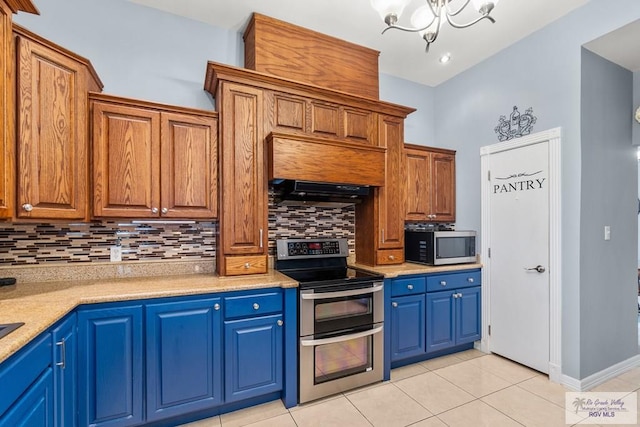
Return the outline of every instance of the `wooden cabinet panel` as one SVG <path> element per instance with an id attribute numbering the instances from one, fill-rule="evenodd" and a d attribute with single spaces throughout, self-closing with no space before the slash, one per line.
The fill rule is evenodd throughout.
<path id="1" fill-rule="evenodd" d="M 169 113 L 162 113 L 161 150 L 161 179 L 162 183 L 161 202 L 161 216 L 168 217 L 211 218 L 217 216 L 217 119 L 209 117 L 198 117 L 185 114 Z"/>
<path id="2" fill-rule="evenodd" d="M 315 102 L 311 102 L 311 121 L 312 119 L 311 133 L 338 136 L 340 135 L 340 131 L 339 120 L 340 116 L 339 107 L 336 105 L 328 105 Z"/>
<path id="3" fill-rule="evenodd" d="M 97 102 L 92 104 L 94 165 L 93 171 L 94 195 L 94 215 L 113 217 L 155 217 L 160 203 L 160 188 L 156 185 L 160 178 L 158 159 L 160 154 L 158 144 L 154 142 L 160 139 L 160 113 L 128 106 Z"/>
<path id="4" fill-rule="evenodd" d="M 403 120 L 393 117 L 380 117 L 379 124 L 380 145 L 386 149 L 385 185 L 378 190 L 380 216 L 379 217 L 379 248 L 395 249 L 404 247 L 404 222 L 402 217 L 403 207 L 402 177 L 401 173 L 402 165 Z M 405 260 L 401 259 L 397 263 L 401 263 Z"/>
<path id="5" fill-rule="evenodd" d="M 344 132 L 344 137 L 354 140 L 354 142 L 359 142 L 369 144 L 375 144 L 376 142 L 375 133 L 376 127 L 373 113 L 369 111 L 344 108 L 343 112 Z"/>
<path id="6" fill-rule="evenodd" d="M 266 272 L 266 246 L 265 240 L 267 229 L 267 183 L 265 173 L 263 113 L 263 94 L 261 90 L 241 85 L 224 82 L 221 86 L 217 99 L 220 104 L 221 126 L 220 148 L 221 158 L 220 166 L 221 172 L 221 200 L 220 227 L 221 231 L 217 265 L 221 275 L 231 274 L 226 269 L 227 265 L 225 255 L 262 255 L 265 260 L 259 264 L 264 266 L 264 270 L 259 272 Z"/>
<path id="7" fill-rule="evenodd" d="M 87 85 L 83 66 L 50 48 L 19 36 L 17 40 L 18 60 L 17 82 L 18 86 L 17 110 L 18 114 L 18 141 L 17 145 L 18 171 L 17 216 L 23 218 L 53 218 L 84 219 L 87 211 L 87 147 L 85 113 L 87 99 L 81 88 Z"/>
<path id="8" fill-rule="evenodd" d="M 15 185 L 14 156 L 15 132 L 14 85 L 14 56 L 12 32 L 12 12 L 4 2 L 0 2 L 0 218 L 12 218 L 14 205 L 13 189 Z"/>
<path id="9" fill-rule="evenodd" d="M 273 103 L 275 110 L 275 120 L 274 127 L 301 131 L 305 131 L 306 113 L 306 100 L 299 98 L 295 98 L 277 93 L 273 95 Z"/>
<path id="10" fill-rule="evenodd" d="M 408 221 L 455 222 L 456 195 L 455 188 L 455 151 L 428 147 L 411 144 L 405 144 L 404 155 L 405 162 L 404 171 L 405 182 L 404 186 L 405 196 L 405 219 Z"/>

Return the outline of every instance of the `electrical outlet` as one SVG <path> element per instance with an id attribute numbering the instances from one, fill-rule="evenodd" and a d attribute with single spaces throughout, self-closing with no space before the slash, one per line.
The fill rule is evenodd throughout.
<path id="1" fill-rule="evenodd" d="M 604 240 L 607 241 L 611 239 L 611 231 L 610 226 L 606 225 L 605 227 L 604 225 Z"/>
<path id="2" fill-rule="evenodd" d="M 122 247 L 120 246 L 111 246 L 110 249 L 110 261 L 113 262 L 117 262 L 122 261 Z"/>

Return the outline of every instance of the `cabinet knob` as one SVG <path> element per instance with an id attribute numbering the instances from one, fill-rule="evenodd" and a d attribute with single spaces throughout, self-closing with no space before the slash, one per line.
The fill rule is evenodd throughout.
<path id="1" fill-rule="evenodd" d="M 414 288 L 415 287 L 411 284 L 408 284 L 407 287 L 408 290 L 413 290 Z"/>
<path id="2" fill-rule="evenodd" d="M 153 207 L 151 210 L 152 215 L 153 214 L 157 214 L 158 213 L 158 209 L 157 207 Z"/>
<path id="3" fill-rule="evenodd" d="M 247 262 L 244 264 L 244 268 L 246 269 L 249 269 L 251 265 L 249 262 Z"/>
<path id="4" fill-rule="evenodd" d="M 258 303 L 254 303 L 253 305 L 253 309 L 256 310 L 258 310 L 260 307 Z"/>
<path id="5" fill-rule="evenodd" d="M 283 321 L 281 320 L 277 320 L 277 324 L 278 326 L 282 326 L 283 325 Z"/>
<path id="6" fill-rule="evenodd" d="M 452 297 L 457 299 L 458 297 L 459 299 L 459 295 L 458 293 L 454 293 L 452 296 Z"/>
<path id="7" fill-rule="evenodd" d="M 444 281 L 440 281 L 440 285 L 442 286 L 446 286 L 447 284 L 447 282 L 443 280 Z"/>
<path id="8" fill-rule="evenodd" d="M 474 283 L 474 279 L 471 277 L 470 277 L 467 279 L 469 283 Z"/>
<path id="9" fill-rule="evenodd" d="M 161 213 L 163 214 L 167 214 L 168 212 L 168 208 L 164 207 L 161 209 Z"/>
<path id="10" fill-rule="evenodd" d="M 27 212 L 31 212 L 33 210 L 33 206 L 31 204 L 27 203 L 26 203 L 22 205 L 23 210 Z"/>
<path id="11" fill-rule="evenodd" d="M 434 213 L 432 216 L 432 219 L 436 219 L 437 217 L 436 213 L 435 215 Z"/>
<path id="12" fill-rule="evenodd" d="M 395 260 L 395 256 L 393 255 L 389 255 L 388 258 L 390 260 Z"/>
<path id="13" fill-rule="evenodd" d="M 221 304 L 217 303 L 216 304 L 215 303 L 213 307 L 216 311 L 220 310 L 220 305 Z"/>
<path id="14" fill-rule="evenodd" d="M 392 302 L 392 307 L 396 308 L 398 305 L 398 303 L 396 302 Z"/>

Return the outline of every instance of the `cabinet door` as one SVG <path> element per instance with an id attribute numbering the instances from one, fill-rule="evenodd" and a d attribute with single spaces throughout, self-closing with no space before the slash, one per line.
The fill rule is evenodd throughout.
<path id="1" fill-rule="evenodd" d="M 404 207 L 402 189 L 404 185 L 401 174 L 402 168 L 403 144 L 403 120 L 395 117 L 379 116 L 379 145 L 386 148 L 385 186 L 377 188 L 378 208 L 379 212 L 377 244 L 379 249 L 396 249 L 404 247 Z M 404 259 L 393 259 L 394 263 L 402 263 Z"/>
<path id="2" fill-rule="evenodd" d="M 225 402 L 237 401 L 281 390 L 283 383 L 283 337 L 282 314 L 231 321 L 225 321 Z"/>
<path id="3" fill-rule="evenodd" d="M 94 199 L 93 204 L 94 216 L 117 217 L 155 217 L 159 216 L 160 196 L 160 161 L 160 113 L 153 110 L 100 102 L 92 102 L 93 181 L 94 189 Z"/>
<path id="4" fill-rule="evenodd" d="M 481 289 L 479 286 L 457 290 L 459 296 L 456 300 L 456 344 L 462 344 L 475 341 L 481 339 Z"/>
<path id="5" fill-rule="evenodd" d="M 147 422 L 209 408 L 222 403 L 222 326 L 220 304 L 220 297 L 195 301 L 177 302 L 146 305 L 146 361 L 146 379 Z"/>
<path id="6" fill-rule="evenodd" d="M 4 2 L 0 5 L 0 218 L 11 218 L 14 204 L 13 195 L 13 189 L 15 185 L 14 156 L 15 130 L 15 115 L 14 100 L 15 92 L 13 84 L 13 69 L 15 62 L 13 54 L 12 19 L 12 12 Z"/>
<path id="7" fill-rule="evenodd" d="M 53 374 L 54 412 L 55 418 L 54 425 L 57 427 L 73 427 L 77 425 L 76 418 L 76 412 L 77 386 L 76 382 L 77 368 L 76 351 L 77 353 L 76 328 L 76 314 L 74 313 L 67 317 L 65 321 L 53 330 L 52 334 L 53 340 Z"/>
<path id="8" fill-rule="evenodd" d="M 433 153 L 431 165 L 431 213 L 436 216 L 432 219 L 438 222 L 451 222 L 455 221 L 456 194 L 455 189 L 455 159 L 454 155 L 439 153 Z"/>
<path id="9" fill-rule="evenodd" d="M 429 183 L 431 176 L 431 164 L 429 154 L 422 150 L 405 149 L 405 163 L 404 167 L 405 173 L 405 207 L 405 219 L 409 221 L 427 221 L 431 210 Z"/>
<path id="10" fill-rule="evenodd" d="M 161 117 L 162 122 L 161 135 L 161 217 L 179 217 L 212 219 L 217 216 L 217 119 L 210 117 L 162 112 Z"/>
<path id="11" fill-rule="evenodd" d="M 79 387 L 78 406 L 78 424 L 84 426 L 130 426 L 142 423 L 143 419 L 143 326 L 142 305 L 83 310 L 78 313 L 78 383 Z"/>
<path id="12" fill-rule="evenodd" d="M 441 292 L 426 293 L 426 338 L 427 352 L 432 352 L 448 348 L 455 344 L 454 316 L 455 312 L 455 300 L 453 297 L 454 291 L 445 291 Z"/>
<path id="13" fill-rule="evenodd" d="M 25 393 L 0 420 L 0 427 L 54 427 L 54 418 L 53 381 L 51 368 L 47 368 L 35 384 L 30 387 Z"/>
<path id="14" fill-rule="evenodd" d="M 248 274 L 266 272 L 267 194 L 267 184 L 264 165 L 264 137 L 263 94 L 261 90 L 245 86 L 224 82 L 219 93 L 221 130 L 220 139 L 220 184 L 221 188 L 220 225 L 220 240 L 217 265 L 220 273 L 226 276 L 229 263 L 227 257 L 235 255 L 260 255 L 263 262 L 239 262 L 243 265 L 248 264 L 246 270 L 234 271 L 234 274 L 242 272 Z"/>
<path id="15" fill-rule="evenodd" d="M 17 216 L 21 218 L 41 218 L 84 219 L 87 213 L 88 189 L 86 117 L 87 101 L 87 75 L 84 66 L 55 50 L 21 37 L 17 37 L 17 175 Z"/>
<path id="16" fill-rule="evenodd" d="M 391 347 L 391 360 L 396 361 L 426 353 L 425 338 L 425 294 L 420 295 L 415 295 L 393 298 L 390 319 Z"/>

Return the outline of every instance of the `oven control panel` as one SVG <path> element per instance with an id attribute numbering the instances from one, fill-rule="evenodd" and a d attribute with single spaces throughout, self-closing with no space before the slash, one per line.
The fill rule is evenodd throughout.
<path id="1" fill-rule="evenodd" d="M 277 256 L 278 260 L 297 258 L 339 257 L 348 257 L 348 247 L 346 239 L 284 239 L 282 240 L 277 240 Z"/>

